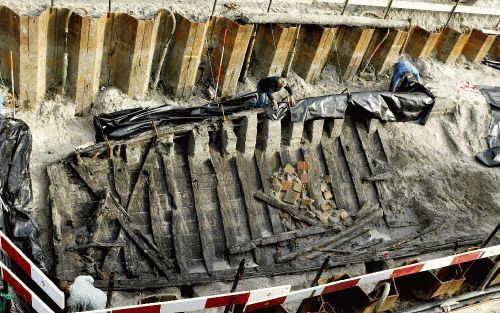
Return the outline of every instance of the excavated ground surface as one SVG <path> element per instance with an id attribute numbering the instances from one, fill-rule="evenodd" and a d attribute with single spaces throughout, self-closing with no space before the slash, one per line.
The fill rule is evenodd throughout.
<path id="1" fill-rule="evenodd" d="M 203 219 L 193 207 L 199 206 L 204 212 L 211 212 L 208 225 L 213 227 L 213 238 L 207 237 L 202 240 L 225 242 L 221 216 L 216 216 L 220 209 L 220 190 L 226 190 L 231 196 L 228 207 L 234 209 L 245 206 L 245 196 L 242 185 L 249 184 L 252 191 L 262 188 L 267 176 L 260 172 L 271 173 L 281 166 L 304 159 L 313 159 L 315 172 L 324 173 L 329 171 L 325 149 L 334 149 L 332 158 L 340 177 L 345 177 L 345 209 L 354 215 L 360 208 L 362 201 L 381 202 L 386 214 L 386 222 L 377 225 L 361 242 L 379 237 L 396 239 L 406 237 L 438 221 L 444 221 L 443 227 L 414 241 L 427 241 L 458 235 L 477 233 L 485 234 L 493 228 L 500 209 L 500 197 L 496 187 L 500 179 L 500 170 L 486 168 L 475 161 L 474 155 L 486 148 L 485 137 L 489 122 L 489 108 L 480 92 L 461 87 L 467 82 L 490 85 L 498 84 L 498 71 L 481 65 L 471 64 L 460 59 L 456 65 L 445 65 L 436 61 L 417 61 L 424 81 L 438 97 L 437 109 L 452 109 L 452 113 L 444 115 L 436 113 L 425 126 L 406 123 L 389 123 L 382 125 L 374 135 L 365 136 L 366 128 L 362 121 L 346 120 L 341 139 L 326 139 L 317 147 L 306 141 L 305 145 L 286 146 L 265 158 L 264 165 L 259 168 L 257 158 L 221 158 L 220 140 L 211 137 L 208 153 L 201 159 L 190 157 L 187 152 L 190 140 L 175 139 L 171 172 L 175 174 L 179 197 L 177 207 L 185 208 L 194 222 Z M 31 167 L 34 192 L 34 211 L 42 227 L 43 244 L 55 269 L 52 235 L 52 225 L 60 226 L 50 215 L 51 210 L 48 200 L 49 183 L 46 171 L 47 166 L 64 158 L 78 146 L 91 143 L 93 139 L 91 116 L 74 117 L 74 106 L 58 96 L 41 104 L 37 112 L 22 112 L 17 115 L 29 124 L 33 133 L 33 149 Z M 387 88 L 389 77 L 385 74 L 375 78 L 367 74 L 349 83 L 339 83 L 330 64 L 323 73 L 319 82 L 314 87 L 292 73 L 290 79 L 294 85 L 298 98 L 342 92 L 346 86 L 353 90 L 379 90 Z M 129 99 L 114 88 L 105 89 L 95 99 L 92 114 L 139 106 L 155 106 L 165 103 L 188 105 L 198 105 L 206 102 L 204 97 L 206 86 L 198 86 L 194 97 L 188 101 L 176 101 L 156 92 L 143 99 Z M 307 286 L 314 273 L 309 273 L 269 278 L 243 279 L 240 290 L 287 284 L 300 287 Z M 79 178 L 70 174 L 75 191 L 87 198 L 88 206 L 77 203 L 61 208 L 60 212 L 79 215 L 85 207 L 89 215 L 97 204 Z M 358 183 L 359 195 L 354 180 L 365 177 L 373 171 L 369 168 L 370 156 L 363 152 L 363 139 L 372 147 L 372 162 L 381 166 L 376 171 L 390 174 L 391 178 L 381 183 Z M 227 257 L 223 252 L 224 246 L 213 245 L 213 269 L 218 270 L 234 268 L 242 255 Z M 123 10 L 136 16 L 151 16 L 156 9 L 152 6 L 123 1 Z M 193 294 L 204 295 L 228 291 L 229 283 L 196 284 Z M 202 272 L 206 269 L 203 260 L 203 241 L 192 240 L 192 253 L 197 254 L 188 265 Z M 1 1 L 21 12 L 35 13 L 42 10 L 42 4 L 35 2 Z M 197 8 L 169 2 L 177 10 L 203 17 L 211 8 L 206 2 Z M 440 14 L 434 16 L 414 14 L 423 26 L 435 25 L 436 21 L 443 22 L 447 16 Z M 340 7 L 297 5 L 294 9 L 303 12 L 325 12 Z M 138 171 L 139 160 L 144 151 L 143 144 L 136 152 L 136 158 L 128 158 L 132 178 Z M 270 251 L 265 250 L 244 256 L 255 264 L 261 264 Z M 258 77 L 249 77 L 247 83 L 238 85 L 238 92 L 242 93 L 254 90 Z M 137 293 L 117 297 L 114 302 L 121 305 L 136 303 Z M 240 8 L 236 10 L 220 7 L 230 16 L 259 6 L 244 5 L 236 1 Z M 335 270 L 348 272 L 352 275 L 364 273 L 365 267 L 361 264 Z M 92 2 L 91 14 L 100 14 L 106 10 L 106 1 Z M 192 181 L 193 176 L 204 191 L 199 198 L 194 196 Z M 143 257 L 140 267 L 150 274 L 158 275 L 151 265 Z M 466 20 L 464 24 L 485 26 L 489 20 L 479 18 Z M 301 238 L 294 246 L 277 247 L 281 251 L 310 244 Z M 404 227 L 388 228 L 388 219 L 406 223 Z M 165 249 L 174 260 L 173 241 L 165 241 Z M 273 231 L 271 221 L 265 221 L 263 233 Z M 290 6 L 278 3 L 274 10 L 279 13 Z M 391 16 L 404 18 L 410 13 L 394 11 Z M 159 179 L 157 185 L 168 191 L 167 181 Z M 65 225 L 67 234 L 74 234 L 75 225 Z M 83 6 L 79 1 L 69 1 L 66 5 Z M 144 197 L 139 207 L 147 207 L 148 198 Z M 298 265 L 311 264 L 311 260 L 303 259 Z M 252 230 L 248 227 L 242 236 L 247 238 Z M 74 237 L 67 237 L 68 245 L 74 245 Z M 196 233 L 196 228 L 192 223 L 185 226 Z M 241 224 L 246 225 L 251 219 L 242 217 Z M 267 209 L 261 202 L 256 202 L 261 211 Z M 145 232 L 151 232 L 149 224 L 144 222 Z M 7 99 L 7 88 L 3 87 L 2 94 Z M 167 291 L 180 294 L 180 290 L 176 288 Z M 456 18 L 457 25 L 465 21 L 461 18 Z M 165 163 L 161 162 L 160 169 L 165 172 Z M 67 270 L 75 274 L 75 269 L 70 266 Z M 422 257 L 440 256 L 431 253 Z M 165 6 L 161 0 L 154 5 Z M 381 201 L 378 189 L 383 189 Z M 335 260 L 342 260 L 343 256 L 335 256 Z M 393 211 L 400 215 L 392 216 Z"/>
<path id="2" fill-rule="evenodd" d="M 392 178 L 383 182 L 385 206 L 389 212 L 404 211 L 412 216 L 396 216 L 396 220 L 410 220 L 408 227 L 388 228 L 384 222 L 371 232 L 371 238 L 403 238 L 437 221 L 446 221 L 443 226 L 415 241 L 426 241 L 479 232 L 484 234 L 493 228 L 500 203 L 495 187 L 500 177 L 498 169 L 485 168 L 474 160 L 474 155 L 486 148 L 485 137 L 489 122 L 489 108 L 479 91 L 460 88 L 468 81 L 479 84 L 495 84 L 495 69 L 460 61 L 456 66 L 448 66 L 433 61 L 421 62 L 417 64 L 427 85 L 431 87 L 438 97 L 435 113 L 425 126 L 408 123 L 387 123 L 381 126 L 369 142 L 377 159 L 384 161 L 380 171 L 391 173 Z M 19 117 L 27 121 L 33 130 L 34 147 L 31 161 L 35 196 L 34 209 L 43 230 L 43 242 L 48 251 L 52 251 L 51 226 L 59 223 L 49 218 L 50 206 L 46 201 L 48 181 L 45 171 L 47 165 L 64 157 L 77 146 L 92 141 L 93 132 L 89 117 L 71 117 L 71 110 L 55 100 L 44 104 L 40 113 L 20 113 Z M 263 178 L 256 166 L 256 157 L 248 166 L 246 158 L 226 159 L 225 183 L 219 186 L 214 175 L 220 155 L 220 142 L 212 137 L 209 154 L 201 154 L 210 161 L 192 159 L 187 155 L 188 140 L 176 139 L 172 170 L 178 178 L 176 182 L 180 189 L 181 207 L 193 207 L 193 200 L 202 203 L 203 210 L 216 210 L 218 201 L 217 190 L 240 183 L 239 192 L 228 189 L 234 207 L 239 207 L 245 201 L 241 185 L 245 181 L 255 190 L 262 188 Z M 359 169 L 358 179 L 370 173 L 362 149 L 361 134 L 367 133 L 365 125 L 349 119 L 345 123 L 341 139 L 327 139 L 327 144 L 311 149 L 307 140 L 305 145 L 287 146 L 265 160 L 270 173 L 280 166 L 307 158 L 316 160 L 314 154 L 320 156 L 314 168 L 321 173 L 328 172 L 328 167 L 323 146 L 340 151 L 340 157 L 331 157 L 337 165 L 339 173 L 346 173 L 351 189 L 346 189 L 346 209 L 354 214 L 359 208 L 359 200 L 343 148 L 351 146 L 351 165 Z M 305 83 L 297 76 L 291 76 L 299 97 L 340 92 L 346 85 L 337 83 L 332 70 L 328 67 L 322 80 L 315 87 Z M 305 286 L 313 274 L 301 274 L 269 278 L 244 279 L 240 288 L 245 289 L 290 283 L 294 286 Z M 375 80 L 367 76 L 350 84 L 352 90 L 382 89 L 387 85 L 388 75 Z M 194 289 L 195 294 L 204 295 L 228 290 L 228 283 L 197 284 Z M 222 260 L 214 263 L 214 269 L 234 268 L 240 256 L 228 258 L 222 254 L 223 248 L 214 246 L 214 253 Z M 194 197 L 189 175 L 198 175 L 198 183 L 208 188 L 198 200 Z M 362 184 L 366 200 L 378 201 L 374 184 Z M 365 272 L 363 264 L 343 269 L 353 275 Z M 119 304 L 135 303 L 135 297 L 128 296 L 116 300 Z M 79 180 L 73 177 L 77 187 L 72 190 L 88 194 Z M 65 214 L 79 211 L 82 205 L 73 205 L 69 211 L 64 207 Z M 203 262 L 192 261 L 192 267 L 204 270 Z M 455 108 L 452 114 L 438 114 L 444 108 Z M 141 102 L 128 99 L 124 105 L 133 106 Z M 259 265 L 258 254 L 246 256 Z M 120 97 L 119 91 L 105 90 L 103 99 L 112 92 Z M 87 206 L 87 214 L 97 207 L 94 203 Z M 250 89 L 254 78 L 241 89 Z M 311 260 L 304 260 L 298 265 L 311 264 Z M 308 243 L 302 239 L 297 241 L 298 246 Z M 144 268 L 151 268 L 147 261 L 143 260 Z M 236 172 L 235 168 L 242 167 L 246 170 Z M 167 289 L 178 294 L 180 289 Z M 204 252 L 196 247 L 197 254 Z M 431 253 L 428 257 L 440 255 Z M 343 260 L 340 255 L 335 260 Z"/>

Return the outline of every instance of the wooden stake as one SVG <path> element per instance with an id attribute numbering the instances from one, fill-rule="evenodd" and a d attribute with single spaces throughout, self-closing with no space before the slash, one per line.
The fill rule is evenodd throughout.
<path id="1" fill-rule="evenodd" d="M 14 76 L 14 70 L 13 57 L 13 53 L 11 48 L 10 53 L 10 62 L 11 80 L 12 98 L 12 117 L 15 118 L 15 104 L 16 106 L 15 97 Z"/>

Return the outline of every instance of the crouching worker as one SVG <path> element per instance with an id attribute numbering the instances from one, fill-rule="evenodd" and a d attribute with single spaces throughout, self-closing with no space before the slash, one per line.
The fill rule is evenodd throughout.
<path id="1" fill-rule="evenodd" d="M 398 91 L 399 87 L 415 81 L 420 83 L 420 77 L 419 72 L 414 65 L 413 65 L 407 60 L 397 62 L 394 66 L 394 70 L 390 85 L 390 92 L 394 92 Z"/>
<path id="2" fill-rule="evenodd" d="M 75 279 L 73 284 L 68 288 L 69 293 L 69 297 L 67 301 L 68 312 L 79 312 L 95 310 L 102 310 L 106 308 L 106 304 L 107 298 L 106 293 L 98 289 L 93 286 L 94 280 L 91 276 L 80 276 Z"/>
<path id="3" fill-rule="evenodd" d="M 293 91 L 286 78 L 275 76 L 261 79 L 257 85 L 258 98 L 257 103 L 258 106 L 263 107 L 272 102 L 273 109 L 276 110 L 278 109 L 278 103 L 273 94 L 279 91 L 284 88 L 288 92 L 289 96 L 289 104 L 294 107 L 295 103 L 295 100 L 293 95 Z"/>

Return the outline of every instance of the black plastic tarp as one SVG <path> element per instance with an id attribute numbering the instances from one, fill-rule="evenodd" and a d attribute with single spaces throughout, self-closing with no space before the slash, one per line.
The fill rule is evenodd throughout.
<path id="1" fill-rule="evenodd" d="M 154 108 L 141 108 L 124 110 L 107 114 L 102 114 L 94 118 L 94 125 L 96 133 L 96 142 L 102 142 L 106 139 L 111 140 L 128 139 L 143 132 L 153 130 L 153 125 L 156 127 L 167 125 L 176 125 L 199 121 L 215 117 L 219 117 L 223 115 L 222 107 L 224 110 L 224 114 L 228 115 L 253 108 L 256 103 L 256 94 L 252 93 L 225 101 L 218 103 L 211 103 L 198 107 L 187 108 L 183 107 L 166 105 Z"/>
<path id="2" fill-rule="evenodd" d="M 369 115 L 384 121 L 413 121 L 424 124 L 433 107 L 435 98 L 429 90 L 417 83 L 413 83 L 404 87 L 404 91 L 394 93 L 375 91 L 348 93 L 307 98 L 298 101 L 294 107 L 290 108 L 291 122 L 301 122 L 318 118 L 344 118 L 348 107 L 362 108 Z M 127 110 L 96 116 L 94 120 L 97 141 L 128 139 L 145 131 L 151 131 L 155 127 L 167 125 L 177 125 L 222 116 L 222 107 L 226 115 L 255 108 L 256 102 L 256 92 L 216 104 L 212 103 L 200 107 L 190 108 L 172 106 L 168 105 L 155 108 L 143 108 Z M 281 119 L 289 112 L 287 103 L 281 103 L 278 110 L 274 111 L 268 107 L 265 115 L 270 119 Z"/>
<path id="3" fill-rule="evenodd" d="M 500 87 L 496 86 L 478 86 L 478 88 L 491 106 L 492 110 L 491 119 L 489 127 L 487 139 L 488 149 L 476 155 L 476 158 L 485 165 L 491 167 L 500 166 Z"/>
<path id="4" fill-rule="evenodd" d="M 500 70 L 500 58 L 495 59 L 491 59 L 487 57 L 485 57 L 482 62 L 484 64 L 494 68 Z"/>
<path id="5" fill-rule="evenodd" d="M 487 103 L 491 105 L 494 109 L 500 110 L 500 86 L 487 86 L 481 85 L 476 87 L 480 90 L 483 95 L 486 99 Z"/>
<path id="6" fill-rule="evenodd" d="M 4 117 L 0 115 L 0 205 L 3 218 L 2 222 L 6 230 L 8 235 L 18 247 L 36 263 L 42 270 L 46 270 L 44 253 L 39 242 L 39 231 L 38 226 L 32 216 L 31 210 L 32 196 L 32 190 L 29 166 L 30 157 L 32 145 L 32 139 L 29 127 L 23 121 Z"/>
<path id="7" fill-rule="evenodd" d="M 435 98 L 431 92 L 419 83 L 414 83 L 404 87 L 404 91 L 396 92 L 374 91 L 357 92 L 303 99 L 297 102 L 296 106 L 291 109 L 292 122 L 302 122 L 318 118 L 343 118 L 348 107 L 360 108 L 371 117 L 379 119 L 383 121 L 415 121 L 424 125 L 435 103 Z"/>

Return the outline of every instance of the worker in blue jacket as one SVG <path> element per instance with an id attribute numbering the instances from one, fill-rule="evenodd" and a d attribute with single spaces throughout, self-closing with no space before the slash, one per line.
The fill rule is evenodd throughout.
<path id="1" fill-rule="evenodd" d="M 420 82 L 420 77 L 419 72 L 415 66 L 408 61 L 404 60 L 397 62 L 394 66 L 394 70 L 390 85 L 390 91 L 393 92 L 397 91 L 398 87 L 406 80 L 415 81 Z"/>
<path id="2" fill-rule="evenodd" d="M 263 107 L 272 101 L 274 111 L 278 109 L 278 103 L 273 93 L 277 92 L 284 88 L 288 92 L 289 96 L 289 104 L 293 107 L 295 104 L 295 100 L 293 95 L 293 91 L 286 78 L 275 76 L 267 77 L 260 80 L 257 85 L 257 91 L 258 95 L 257 106 Z"/>

